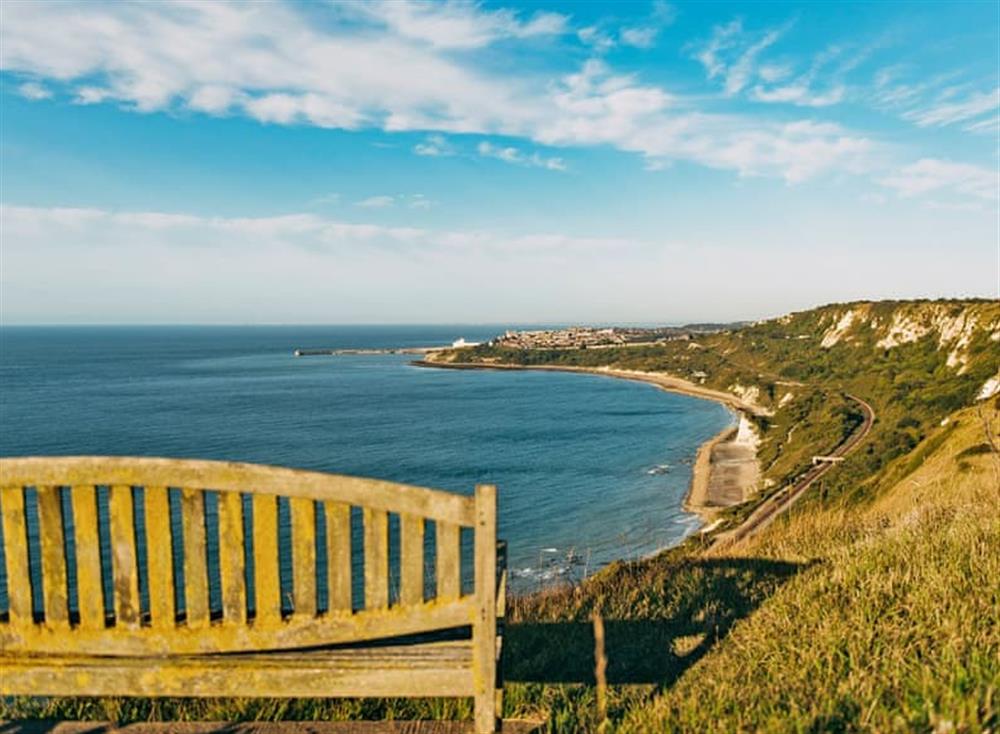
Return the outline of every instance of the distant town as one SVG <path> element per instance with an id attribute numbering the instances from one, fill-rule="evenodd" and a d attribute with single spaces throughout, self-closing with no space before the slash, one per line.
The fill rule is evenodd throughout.
<path id="1" fill-rule="evenodd" d="M 591 327 L 577 326 L 553 330 L 509 331 L 487 342 L 489 346 L 517 349 L 572 349 L 605 348 L 624 346 L 637 346 L 689 339 L 698 334 L 714 333 L 736 329 L 743 324 L 694 324 L 680 327 Z M 453 346 L 473 346 L 467 343 L 459 344 Z"/>

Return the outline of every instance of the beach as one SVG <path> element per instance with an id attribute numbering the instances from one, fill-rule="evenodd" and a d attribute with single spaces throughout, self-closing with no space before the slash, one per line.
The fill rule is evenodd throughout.
<path id="1" fill-rule="evenodd" d="M 705 387 L 672 375 L 601 367 L 596 368 L 547 365 L 514 365 L 487 363 L 446 362 L 435 359 L 437 353 L 431 352 L 421 361 L 412 362 L 416 366 L 453 369 L 531 370 L 587 373 L 648 383 L 667 391 L 717 401 L 732 409 L 738 417 L 738 425 L 728 427 L 705 443 L 698 450 L 692 470 L 692 480 L 684 501 L 684 509 L 699 515 L 707 523 L 712 522 L 719 510 L 743 502 L 755 490 L 760 474 L 756 454 L 759 440 L 749 416 L 766 416 L 770 412 L 761 406 L 744 400 L 730 393 Z"/>
<path id="2" fill-rule="evenodd" d="M 746 415 L 741 415 L 737 426 L 727 428 L 700 447 L 694 464 L 691 486 L 684 502 L 684 509 L 698 514 L 707 522 L 712 521 L 719 510 L 745 501 L 755 488 L 759 478 L 759 467 L 756 458 L 758 439 Z"/>

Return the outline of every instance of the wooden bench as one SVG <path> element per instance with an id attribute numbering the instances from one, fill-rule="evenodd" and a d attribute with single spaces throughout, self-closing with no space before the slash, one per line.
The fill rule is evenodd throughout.
<path id="1" fill-rule="evenodd" d="M 496 490 L 482 484 L 469 496 L 375 480 L 256 465 L 206 461 L 110 457 L 0 458 L 0 497 L 6 589 L 6 609 L 0 608 L 0 696 L 474 697 L 476 731 L 494 732 L 503 693 L 498 676 L 505 565 L 496 537 Z"/>

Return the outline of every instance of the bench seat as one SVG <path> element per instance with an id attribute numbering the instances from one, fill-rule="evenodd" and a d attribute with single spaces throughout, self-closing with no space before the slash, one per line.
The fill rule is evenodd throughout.
<path id="1" fill-rule="evenodd" d="M 70 690 L 76 695 L 114 696 L 127 689 L 131 695 L 166 696 L 235 697 L 358 697 L 473 696 L 472 647 L 471 639 L 418 644 L 260 653 L 149 657 L 21 655 L 0 657 L 7 695 L 63 695 Z"/>

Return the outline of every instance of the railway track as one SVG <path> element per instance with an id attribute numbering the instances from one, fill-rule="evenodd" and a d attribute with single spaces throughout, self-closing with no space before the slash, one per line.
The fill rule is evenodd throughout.
<path id="1" fill-rule="evenodd" d="M 737 542 L 758 532 L 787 510 L 819 479 L 834 467 L 836 463 L 822 463 L 811 468 L 795 482 L 771 495 L 742 523 L 734 529 L 716 535 L 710 548 L 716 548 Z M 856 396 L 846 393 L 845 396 L 859 405 L 864 413 L 864 419 L 860 426 L 842 443 L 828 455 L 831 457 L 845 457 L 854 451 L 869 433 L 875 418 L 875 411 L 868 402 Z"/>

